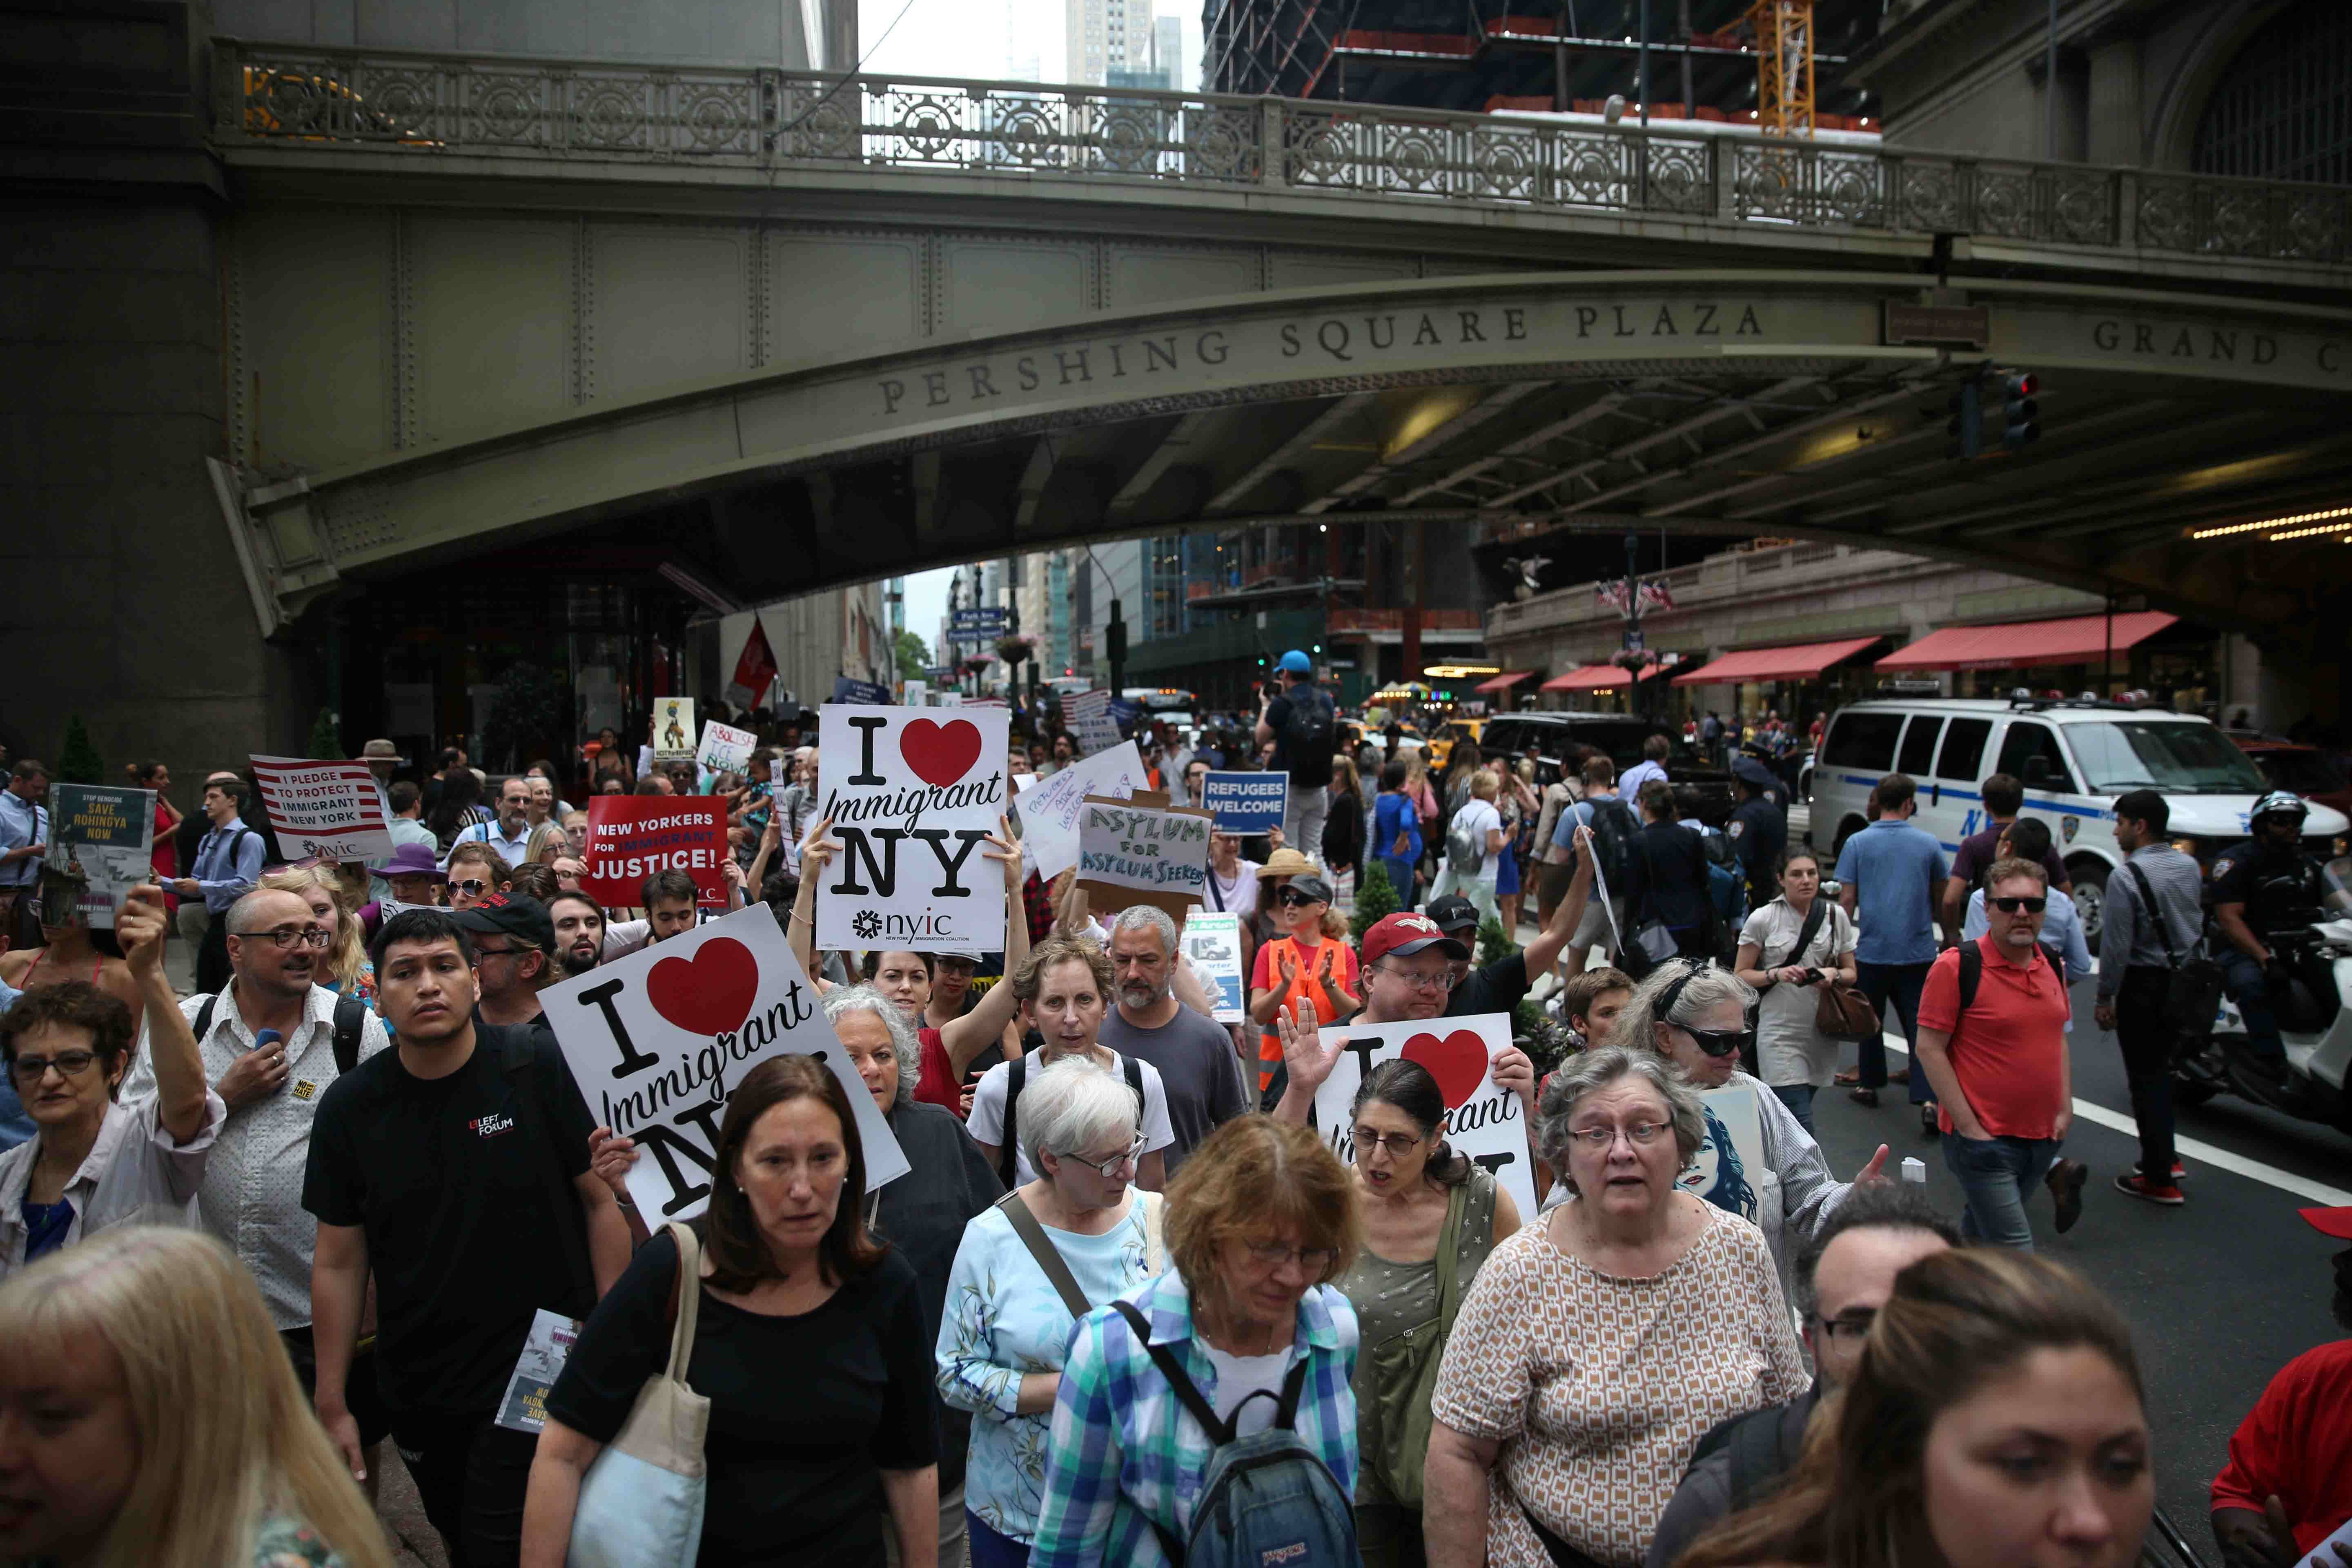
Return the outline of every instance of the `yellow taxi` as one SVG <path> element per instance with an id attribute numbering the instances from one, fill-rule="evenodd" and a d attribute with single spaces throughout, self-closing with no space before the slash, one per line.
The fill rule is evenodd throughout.
<path id="1" fill-rule="evenodd" d="M 1458 741 L 1478 742 L 1486 721 L 1474 718 L 1451 720 L 1443 725 L 1426 745 L 1432 770 L 1440 773 L 1447 766 L 1454 745 Z"/>

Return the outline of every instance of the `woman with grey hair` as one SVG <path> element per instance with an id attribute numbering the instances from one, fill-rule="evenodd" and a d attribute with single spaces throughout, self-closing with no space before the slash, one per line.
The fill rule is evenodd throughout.
<path id="1" fill-rule="evenodd" d="M 1741 1048 L 1752 1035 L 1750 1013 L 1758 994 L 1734 973 L 1710 962 L 1681 959 L 1664 963 L 1640 984 L 1611 1029 L 1608 1044 L 1622 1049 L 1652 1054 L 1674 1065 L 1701 1095 L 1731 1089 L 1727 1103 L 1706 1110 L 1706 1136 L 1696 1162 L 1687 1163 L 1680 1183 L 1718 1206 L 1751 1221 L 1763 1232 L 1786 1290 L 1796 1257 L 1850 1190 L 1852 1184 L 1832 1180 L 1820 1146 L 1780 1098 L 1739 1067 Z M 1730 1126 L 1735 1117 L 1744 1120 L 1752 1100 L 1762 1156 L 1756 1169 L 1748 1169 Z M 1890 1151 L 1883 1143 L 1855 1180 L 1879 1180 Z"/>
<path id="2" fill-rule="evenodd" d="M 971 1413 L 966 1503 L 974 1568 L 1025 1562 L 1036 1532 L 1052 1422 L 1068 1339 L 1079 1316 L 1150 1278 L 1159 1268 L 1160 1197 L 1134 1184 L 1144 1140 L 1139 1133 L 1140 1106 L 1123 1079 L 1082 1058 L 1064 1058 L 1031 1078 L 1017 1104 L 1017 1133 L 1026 1163 L 1041 1174 L 966 1225 L 949 1280 L 949 1314 L 936 1339 L 939 1389 L 950 1405 Z"/>
<path id="3" fill-rule="evenodd" d="M 1571 1197 L 1496 1247 L 1462 1307 L 1441 1363 L 1425 1473 L 1424 1532 L 1431 1568 L 1538 1568 L 1556 1561 L 1638 1564 L 1698 1440 L 1715 1423 L 1794 1397 L 1810 1384 L 1770 1255 L 1756 1226 L 1681 1190 L 1675 1178 L 1705 1140 L 1705 1110 L 1689 1085 L 1655 1055 L 1607 1046 L 1576 1056 L 1547 1082 L 1538 1103 L 1538 1145 Z"/>

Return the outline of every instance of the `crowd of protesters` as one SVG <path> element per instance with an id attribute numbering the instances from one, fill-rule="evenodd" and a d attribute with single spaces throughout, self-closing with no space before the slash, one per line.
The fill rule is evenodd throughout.
<path id="1" fill-rule="evenodd" d="M 1283 826 L 1257 837 L 1213 833 L 1202 906 L 1243 917 L 1245 1023 L 1222 1024 L 1164 910 L 1091 907 L 1087 889 L 1025 871 L 1013 818 L 984 847 L 1008 897 L 994 952 L 815 950 L 815 899 L 835 856 L 811 713 L 733 713 L 761 742 L 740 776 L 661 763 L 613 731 L 495 778 L 456 744 L 423 760 L 367 742 L 394 847 L 372 865 L 287 861 L 245 773 L 216 770 L 183 821 L 161 763 L 131 770 L 157 797 L 154 875 L 100 931 L 61 918 L 44 885 L 46 768 L 13 765 L 0 838 L 0 1562 L 378 1566 L 394 1555 L 371 1503 L 389 1437 L 453 1563 L 1125 1564 L 1362 1562 L 1369 1564 L 2130 1564 L 2151 1521 L 2153 1435 L 2130 1331 L 2094 1286 L 2032 1252 L 2027 1201 L 2046 1185 L 2063 1231 L 2082 1213 L 2083 1167 L 2060 1153 L 2071 1117 L 2063 868 L 2015 813 L 1957 864 L 1909 823 L 1911 781 L 1893 773 L 1833 868 L 1788 837 L 1782 751 L 1732 759 L 1740 804 L 1721 827 L 1700 824 L 1661 739 L 1622 775 L 1605 753 L 1489 758 L 1463 740 L 1435 773 L 1391 731 L 1356 734 L 1295 653 L 1252 719 L 1187 733 L 1148 720 L 1136 735 L 1150 786 L 1197 805 L 1210 770 L 1286 773 Z M 658 1226 L 629 1196 L 635 1146 L 593 1121 L 537 996 L 719 913 L 683 872 L 656 872 L 619 908 L 583 891 L 587 799 L 614 793 L 717 798 L 729 823 L 725 908 L 772 910 L 909 1173 L 874 1189 L 850 1089 L 804 1056 L 765 1061 L 727 1096 L 702 1218 Z M 2239 1430 L 2213 1489 L 2215 1531 L 2231 1565 L 2290 1562 L 2352 1516 L 2352 1339 L 2291 1362 Z M 1450 1144 L 1446 1092 L 1428 1067 L 1399 1058 L 1363 1074 L 1340 1129 L 1315 1125 L 1348 1026 L 1497 1015 L 1514 1021 L 1488 1070 L 1524 1123 L 1536 1211 Z M 1816 1100 L 1843 1076 L 1821 998 L 1842 989 L 1873 1016 L 1850 1091 L 1865 1109 L 1892 1080 L 1874 1020 L 1891 999 L 1911 1046 L 1909 1088 L 1966 1199 L 1956 1219 L 1885 1174 L 1888 1147 L 1840 1181 L 1815 1136 Z M 647 1391 L 674 1376 L 693 1394 L 704 1483 L 691 1538 L 661 1542 L 599 1504 L 599 1473 L 646 1456 Z M 2174 869 L 2151 855 L 2153 884 L 2098 1010 L 2145 1029 L 2161 992 L 2139 960 L 2179 913 Z M 501 1397 L 541 1311 L 583 1322 L 534 1431 L 500 1420 Z M 1754 1099 L 1763 1156 L 1736 1194 L 1685 1179 L 1722 1131 L 1704 1096 L 1730 1088 Z M 2125 1193 L 2177 1203 L 2168 1109 L 2135 1068 L 2144 1159 Z M 1015 713 L 1012 771 L 1048 774 L 1079 755 L 1049 708 Z M 2145 791 L 2116 803 L 2126 847 L 2163 846 L 2163 800 Z M 2335 1311 L 2352 1333 L 2352 1249 L 2336 1258 Z M 1243 1476 L 1274 1477 L 1279 1508 L 1236 1502 Z M 1537 1061 L 1528 1019 L 1545 1000 L 1560 1026 Z M 2352 1209 L 2305 1211 L 2323 1233 L 2352 1241 Z M 1352 918 L 1378 875 L 1395 907 Z"/>

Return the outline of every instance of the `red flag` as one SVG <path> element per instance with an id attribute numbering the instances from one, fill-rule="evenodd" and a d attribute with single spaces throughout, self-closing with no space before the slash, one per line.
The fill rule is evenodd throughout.
<path id="1" fill-rule="evenodd" d="M 746 694 L 737 700 L 746 705 L 758 706 L 763 702 L 778 672 L 778 668 L 765 634 L 763 625 L 755 612 L 754 625 L 740 656 L 732 679 L 732 688 L 741 688 Z"/>
<path id="2" fill-rule="evenodd" d="M 639 906 L 643 879 L 655 872 L 671 868 L 686 870 L 695 880 L 699 908 L 724 909 L 728 897 L 723 864 L 728 855 L 726 803 L 719 797 L 664 795 L 646 796 L 597 795 L 591 798 L 581 882 L 583 890 L 605 908 Z"/>

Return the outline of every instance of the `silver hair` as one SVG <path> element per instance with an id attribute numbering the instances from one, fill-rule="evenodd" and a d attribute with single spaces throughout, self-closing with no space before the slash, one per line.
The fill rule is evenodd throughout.
<path id="1" fill-rule="evenodd" d="M 1150 928 L 1160 938 L 1163 954 L 1172 958 L 1178 951 L 1178 929 L 1174 921 L 1167 912 L 1155 905 L 1138 903 L 1122 910 L 1110 923 L 1109 931 L 1113 936 L 1123 931 Z"/>
<path id="2" fill-rule="evenodd" d="M 1073 1154 L 1105 1140 L 1116 1130 L 1124 1129 L 1124 1139 L 1131 1142 L 1139 1124 L 1140 1108 L 1124 1079 L 1086 1058 L 1074 1056 L 1057 1061 L 1029 1077 L 1020 1097 L 1016 1116 L 1022 1154 L 1041 1176 L 1045 1174 L 1043 1153 Z"/>
<path id="3" fill-rule="evenodd" d="M 1576 1191 L 1570 1156 L 1571 1146 L 1570 1127 L 1576 1110 L 1586 1097 L 1631 1077 L 1654 1088 L 1666 1106 L 1678 1152 L 1677 1169 L 1688 1164 L 1705 1141 L 1705 1117 L 1701 1100 L 1678 1069 L 1654 1052 L 1630 1050 L 1612 1044 L 1571 1056 L 1547 1081 L 1539 1097 L 1536 1127 L 1538 1152 L 1572 1194 Z"/>
<path id="4" fill-rule="evenodd" d="M 1661 965 L 1640 983 L 1613 1024 L 1606 1044 L 1623 1049 L 1662 1056 L 1654 1026 L 1659 1021 L 1690 1027 L 1708 1011 L 1727 1002 L 1738 1002 L 1744 1013 L 1756 1005 L 1758 993 L 1729 970 L 1711 963 L 1698 963 L 1686 960 L 1672 960 Z M 1659 1000 L 1678 984 L 1681 988 L 1663 1019 L 1658 1013 Z"/>
<path id="5" fill-rule="evenodd" d="M 880 1017 L 888 1029 L 899 1069 L 894 1106 L 902 1107 L 910 1103 L 920 1069 L 919 1043 L 916 1030 L 896 1004 L 867 984 L 835 987 L 824 998 L 824 1010 L 828 1021 L 835 1021 L 850 1012 L 867 1012 Z"/>

